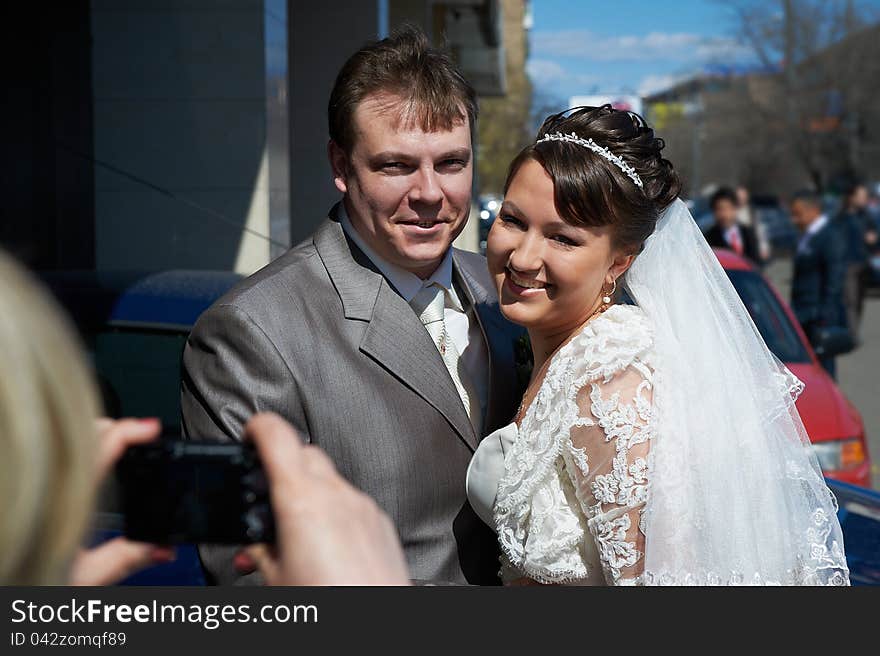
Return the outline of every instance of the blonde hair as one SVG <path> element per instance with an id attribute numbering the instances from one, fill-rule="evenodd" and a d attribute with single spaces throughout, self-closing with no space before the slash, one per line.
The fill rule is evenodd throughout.
<path id="1" fill-rule="evenodd" d="M 65 317 L 48 294 L 7 255 L 0 252 L 0 505 L 0 585 L 40 585 L 64 583 L 72 557 L 80 543 L 94 501 L 97 454 L 95 420 L 99 413 L 98 396 L 77 341 Z"/>

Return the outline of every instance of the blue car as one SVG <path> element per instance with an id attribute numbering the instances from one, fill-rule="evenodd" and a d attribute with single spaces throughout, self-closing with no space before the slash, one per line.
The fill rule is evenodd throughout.
<path id="1" fill-rule="evenodd" d="M 838 516 L 843 530 L 848 565 L 853 585 L 880 585 L 880 492 L 830 479 L 826 479 L 839 504 Z"/>
<path id="2" fill-rule="evenodd" d="M 114 416 L 159 416 L 167 434 L 180 434 L 179 394 L 182 352 L 188 335 L 199 315 L 242 277 L 228 272 L 194 271 L 165 271 L 152 273 L 120 272 L 50 272 L 41 277 L 73 318 L 94 366 L 108 413 Z M 829 485 L 837 497 L 853 584 L 880 584 L 880 493 L 828 479 Z M 175 562 L 146 569 L 123 582 L 134 585 L 203 585 L 204 578 L 194 545 L 180 545 Z M 121 533 L 122 525 L 112 490 L 107 490 L 101 498 L 96 543 Z"/>
<path id="3" fill-rule="evenodd" d="M 107 414 L 114 417 L 133 416 L 160 417 L 166 435 L 180 435 L 180 385 L 182 352 L 189 333 L 200 314 L 242 277 L 230 272 L 173 270 L 158 272 L 110 272 L 76 271 L 45 272 L 41 277 L 73 319 L 94 368 Z M 204 577 L 194 545 L 179 545 L 175 562 L 146 569 L 123 582 L 135 585 L 204 585 Z M 98 543 L 120 534 L 123 529 L 112 481 L 101 494 L 96 535 L 92 542 Z"/>

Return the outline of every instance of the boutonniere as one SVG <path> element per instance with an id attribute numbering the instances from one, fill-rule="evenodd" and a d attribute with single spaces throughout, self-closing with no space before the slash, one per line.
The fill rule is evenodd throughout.
<path id="1" fill-rule="evenodd" d="M 528 333 L 524 331 L 514 343 L 514 358 L 517 381 L 520 390 L 525 390 L 531 378 L 534 361 L 531 345 Z"/>

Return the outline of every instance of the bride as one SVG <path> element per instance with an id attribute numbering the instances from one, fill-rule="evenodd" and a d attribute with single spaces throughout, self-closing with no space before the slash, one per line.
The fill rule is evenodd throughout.
<path id="1" fill-rule="evenodd" d="M 676 199 L 681 185 L 670 163 L 661 157 L 662 142 L 638 115 L 606 107 L 582 108 L 548 117 L 535 143 L 525 148 L 510 165 L 503 205 L 488 237 L 487 258 L 505 317 L 528 328 L 534 355 L 534 373 L 514 423 L 484 438 L 470 465 L 467 484 L 470 503 L 499 536 L 504 583 L 795 585 L 849 584 L 835 500 L 825 484 L 794 403 L 803 385 L 772 355 L 682 201 Z M 620 290 L 625 290 L 634 304 L 621 303 Z"/>

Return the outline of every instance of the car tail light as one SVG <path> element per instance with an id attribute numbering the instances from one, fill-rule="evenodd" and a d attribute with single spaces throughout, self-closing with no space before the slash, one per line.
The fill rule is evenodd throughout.
<path id="1" fill-rule="evenodd" d="M 841 465 L 843 469 L 848 469 L 860 465 L 865 461 L 866 457 L 864 446 L 862 441 L 857 439 L 843 441 L 841 452 Z"/>
<path id="2" fill-rule="evenodd" d="M 863 442 L 860 437 L 814 443 L 812 447 L 823 471 L 836 471 L 853 468 L 863 463 L 866 458 Z"/>

